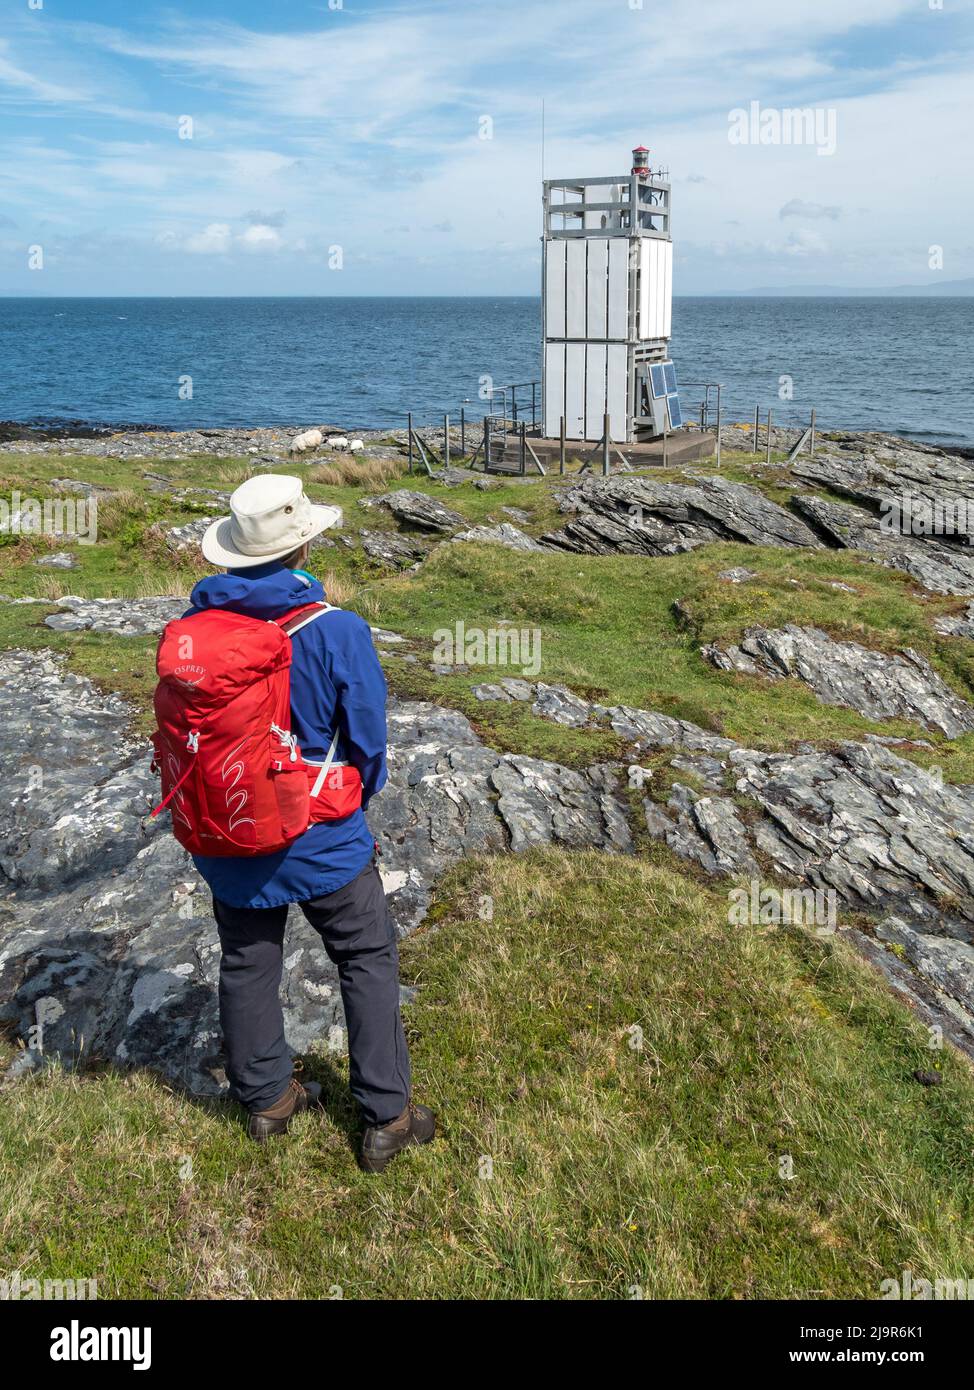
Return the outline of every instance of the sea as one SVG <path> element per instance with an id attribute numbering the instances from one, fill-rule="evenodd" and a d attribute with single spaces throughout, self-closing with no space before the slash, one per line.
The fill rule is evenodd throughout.
<path id="1" fill-rule="evenodd" d="M 492 389 L 523 382 L 517 398 L 527 404 L 540 377 L 540 299 L 527 297 L 321 298 L 47 298 L 0 298 L 0 421 L 52 425 L 82 422 L 93 428 L 128 425 L 183 429 L 331 424 L 348 429 L 403 428 L 409 412 L 417 424 L 484 415 Z M 672 351 L 686 415 L 695 419 L 708 393 L 712 414 L 719 382 L 724 420 L 752 420 L 756 407 L 782 425 L 804 424 L 814 407 L 820 429 L 876 429 L 935 443 L 974 447 L 974 298 L 676 297 L 673 306 Z"/>

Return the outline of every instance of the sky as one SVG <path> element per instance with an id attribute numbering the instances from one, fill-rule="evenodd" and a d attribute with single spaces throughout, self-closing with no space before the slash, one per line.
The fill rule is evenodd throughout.
<path id="1" fill-rule="evenodd" d="M 778 286 L 925 284 L 974 276 L 973 100 L 974 0 L 451 0 L 173 0 L 0 0 L 0 295 L 506 295 L 539 293 L 542 163 L 548 178 L 627 173 L 634 144 L 650 146 L 652 165 L 671 171 L 676 294 L 708 294 Z M 787 110 L 809 109 L 812 122 L 792 129 Z"/>

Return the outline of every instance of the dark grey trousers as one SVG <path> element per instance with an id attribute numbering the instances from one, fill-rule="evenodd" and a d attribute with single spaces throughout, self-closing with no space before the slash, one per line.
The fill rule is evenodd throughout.
<path id="1" fill-rule="evenodd" d="M 397 942 L 378 870 L 374 861 L 351 882 L 335 892 L 299 903 L 304 915 L 321 936 L 326 951 L 338 969 L 350 1054 L 350 1088 L 367 1124 L 380 1126 L 401 1115 L 410 1097 L 410 1064 L 400 1016 Z M 292 1073 L 292 1054 L 286 1043 L 280 997 L 287 905 L 267 909 L 237 908 L 214 898 L 214 911 L 222 948 L 219 991 L 220 1014 L 232 1096 L 251 1111 L 268 1108 L 284 1093 Z"/>

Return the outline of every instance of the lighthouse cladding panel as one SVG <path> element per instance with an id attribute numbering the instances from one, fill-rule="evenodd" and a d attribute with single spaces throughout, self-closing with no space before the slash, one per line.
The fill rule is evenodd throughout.
<path id="1" fill-rule="evenodd" d="M 626 340 L 629 334 L 629 244 L 626 238 L 616 237 L 608 239 L 608 338 L 618 340 Z"/>
<path id="2" fill-rule="evenodd" d="M 567 242 L 566 288 L 566 323 L 565 336 L 570 339 L 586 339 L 586 325 L 587 239 L 578 239 Z"/>
<path id="3" fill-rule="evenodd" d="M 638 331 L 640 340 L 669 338 L 671 327 L 672 284 L 672 243 L 658 238 L 647 238 L 640 241 L 639 252 L 640 286 Z"/>
<path id="4" fill-rule="evenodd" d="M 565 338 L 565 322 L 566 318 L 565 299 L 566 251 L 568 243 L 564 241 L 551 241 L 546 244 L 545 259 L 545 338 Z"/>
<path id="5" fill-rule="evenodd" d="M 629 239 L 616 236 L 547 241 L 545 247 L 545 373 L 543 403 L 543 429 L 549 437 L 557 436 L 564 416 L 567 437 L 596 440 L 602 436 L 605 414 L 609 413 L 611 438 L 625 442 L 628 428 Z"/>
<path id="6" fill-rule="evenodd" d="M 586 325 L 586 336 L 591 339 L 603 339 L 607 337 L 608 290 L 608 257 L 609 243 L 607 239 L 593 239 L 588 241 L 588 257 L 586 277 L 587 308 Z"/>

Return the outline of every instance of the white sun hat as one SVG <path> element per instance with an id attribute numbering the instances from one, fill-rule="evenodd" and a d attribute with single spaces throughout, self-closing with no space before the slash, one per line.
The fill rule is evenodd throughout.
<path id="1" fill-rule="evenodd" d="M 341 508 L 313 503 L 305 496 L 300 478 L 284 475 L 264 474 L 252 476 L 234 491 L 230 499 L 231 515 L 217 520 L 206 531 L 200 543 L 204 557 L 217 566 L 236 569 L 256 566 L 284 558 L 325 530 L 341 523 Z"/>

